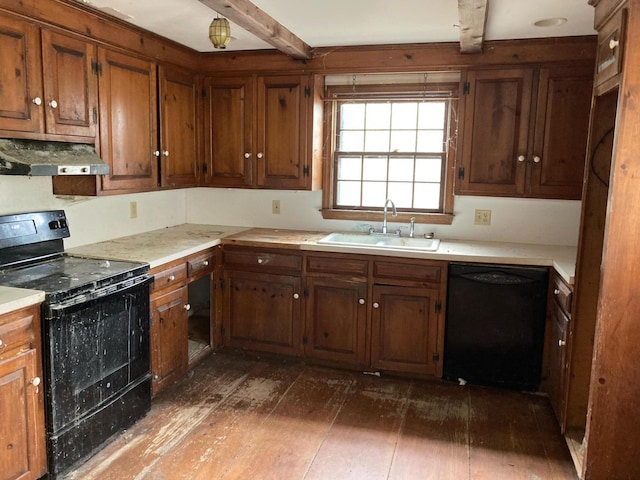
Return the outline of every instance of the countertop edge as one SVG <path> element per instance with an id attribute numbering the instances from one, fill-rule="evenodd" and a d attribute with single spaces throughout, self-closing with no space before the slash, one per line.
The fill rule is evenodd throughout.
<path id="1" fill-rule="evenodd" d="M 45 300 L 45 292 L 37 290 L 31 290 L 4 286 L 0 286 L 0 315 L 9 313 L 41 303 Z"/>

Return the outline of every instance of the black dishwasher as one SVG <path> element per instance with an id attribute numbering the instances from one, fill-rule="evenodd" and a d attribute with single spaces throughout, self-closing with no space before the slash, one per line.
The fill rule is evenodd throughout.
<path id="1" fill-rule="evenodd" d="M 548 268 L 451 263 L 449 269 L 447 314 L 445 331 L 444 378 L 455 381 L 463 380 L 471 384 L 494 386 L 535 392 L 539 387 L 541 369 L 548 281 Z"/>

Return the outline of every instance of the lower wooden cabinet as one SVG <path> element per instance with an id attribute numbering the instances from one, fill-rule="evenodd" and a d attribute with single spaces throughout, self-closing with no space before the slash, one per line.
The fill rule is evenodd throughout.
<path id="1" fill-rule="evenodd" d="M 46 471 L 46 462 L 43 391 L 42 384 L 42 369 L 39 351 L 40 345 L 40 321 L 39 306 L 32 307 L 0 316 L 0 410 L 2 419 L 0 423 L 0 480 L 28 480 L 40 478 Z"/>

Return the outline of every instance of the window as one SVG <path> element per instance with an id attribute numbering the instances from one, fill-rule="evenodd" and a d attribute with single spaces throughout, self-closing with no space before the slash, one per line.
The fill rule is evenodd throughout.
<path id="1" fill-rule="evenodd" d="M 331 150 L 326 178 L 331 179 L 324 191 L 323 215 L 327 218 L 376 219 L 387 198 L 392 199 L 399 212 L 418 217 L 425 223 L 450 223 L 452 208 L 452 167 L 455 148 L 456 114 L 457 101 L 456 94 L 457 85 L 418 87 L 414 85 L 384 87 L 377 86 L 358 86 L 357 95 L 349 87 L 332 87 L 328 89 L 330 119 Z"/>

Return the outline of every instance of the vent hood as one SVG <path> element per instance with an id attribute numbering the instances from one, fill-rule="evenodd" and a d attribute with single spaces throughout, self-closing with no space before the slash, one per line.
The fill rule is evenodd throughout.
<path id="1" fill-rule="evenodd" d="M 97 154 L 94 145 L 59 142 L 11 139 L 0 139 L 0 175 L 19 175 L 42 176 L 73 175 L 100 175 L 109 173 L 109 167 Z"/>

